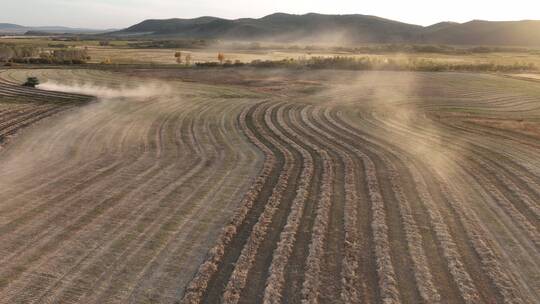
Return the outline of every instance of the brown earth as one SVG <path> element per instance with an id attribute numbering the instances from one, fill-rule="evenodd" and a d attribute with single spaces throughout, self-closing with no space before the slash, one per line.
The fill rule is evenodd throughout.
<path id="1" fill-rule="evenodd" d="M 535 303 L 540 296 L 540 205 L 540 149 L 535 134 L 529 134 L 540 118 L 540 84 L 492 75 L 447 73 L 259 71 L 249 70 L 203 70 L 187 71 L 131 70 L 127 74 L 84 70 L 33 71 L 57 82 L 70 78 L 92 82 L 98 101 L 45 120 L 23 133 L 0 154 L 0 195 L 4 198 L 0 204 L 0 303 L 456 303 Z M 14 82 L 25 78 L 27 72 L 11 70 L 0 73 L 0 77 Z M 140 88 L 121 88 L 126 79 Z M 161 87 L 140 87 L 160 79 Z M 78 86 L 82 93 L 90 93 L 88 86 Z"/>

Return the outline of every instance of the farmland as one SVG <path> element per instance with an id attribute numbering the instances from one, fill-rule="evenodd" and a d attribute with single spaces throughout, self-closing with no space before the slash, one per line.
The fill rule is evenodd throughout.
<path id="1" fill-rule="evenodd" d="M 87 96 L 75 94 L 67 94 L 59 92 L 46 92 L 20 87 L 19 84 L 8 80 L 2 79 L 0 83 L 0 120 L 1 124 L 0 129 L 0 144 L 5 141 L 19 130 L 36 122 L 42 119 L 68 109 L 79 104 L 90 101 L 91 96 Z"/>
<path id="2" fill-rule="evenodd" d="M 109 61 L 115 65 L 137 65 L 180 66 L 174 56 L 175 52 L 181 51 L 183 55 L 191 55 L 191 63 L 216 62 L 218 53 L 223 53 L 226 60 L 248 63 L 256 60 L 267 61 L 276 61 L 288 59 L 303 60 L 315 57 L 327 58 L 336 56 L 359 59 L 361 58 L 378 61 L 392 60 L 400 64 L 404 64 L 410 61 L 418 62 L 425 61 L 440 65 L 469 65 L 492 64 L 503 66 L 524 65 L 532 65 L 534 70 L 540 69 L 540 50 L 536 48 L 496 48 L 483 51 L 474 51 L 476 47 L 456 47 L 453 52 L 444 52 L 446 45 L 437 51 L 437 46 L 431 46 L 436 51 L 430 50 L 430 46 L 414 45 L 409 46 L 421 48 L 417 51 L 411 51 L 402 46 L 403 50 L 393 50 L 391 45 L 369 45 L 364 48 L 345 47 L 341 48 L 326 44 L 257 43 L 254 47 L 251 43 L 235 43 L 225 42 L 219 43 L 208 41 L 206 47 L 135 47 L 139 44 L 144 45 L 146 41 L 112 40 L 105 46 L 99 45 L 100 41 L 94 40 L 68 41 L 56 41 L 52 38 L 42 37 L 0 37 L 0 44 L 14 45 L 38 48 L 44 51 L 50 52 L 66 48 L 86 49 L 90 57 L 89 64 L 98 65 L 103 62 Z"/>
<path id="3" fill-rule="evenodd" d="M 235 69 L 110 69 L 106 71 L 89 69 L 8 69 L 0 71 L 0 137 L 9 137 L 0 151 L 0 303 L 466 303 L 537 303 L 540 293 L 540 84 L 534 77 L 465 73 L 323 71 Z M 37 90 L 18 86 L 29 76 L 36 76 L 44 83 Z"/>

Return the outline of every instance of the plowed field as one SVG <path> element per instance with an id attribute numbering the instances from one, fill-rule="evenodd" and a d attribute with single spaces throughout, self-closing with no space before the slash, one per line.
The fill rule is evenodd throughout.
<path id="1" fill-rule="evenodd" d="M 26 70 L 0 71 L 0 137 L 15 133 L 21 127 L 40 121 L 22 132 L 0 151 L 0 303 L 539 303 L 540 292 L 540 83 L 493 75 L 446 73 L 352 72 L 300 79 L 277 73 L 266 77 L 262 84 L 252 79 L 243 84 L 186 82 L 170 79 L 128 77 L 124 74 L 89 70 L 31 70 L 32 74 L 49 81 L 38 90 L 15 86 L 30 73 Z"/>

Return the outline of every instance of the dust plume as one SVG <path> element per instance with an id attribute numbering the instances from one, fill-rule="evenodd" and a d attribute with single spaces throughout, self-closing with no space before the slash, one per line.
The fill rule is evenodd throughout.
<path id="1" fill-rule="evenodd" d="M 115 98 L 147 98 L 159 96 L 170 96 L 173 90 L 170 86 L 162 82 L 154 82 L 156 81 L 141 85 L 130 86 L 126 85 L 118 86 L 106 86 L 98 84 L 86 82 L 80 82 L 66 83 L 49 80 L 49 81 L 39 85 L 38 88 L 43 90 L 82 94 L 94 96 L 102 99 Z"/>
<path id="2" fill-rule="evenodd" d="M 50 80 L 38 86 L 40 89 L 97 96 L 97 101 L 83 106 L 77 106 L 51 119 L 47 119 L 22 131 L 12 143 L 0 153 L 0 160 L 2 160 L 2 170 L 0 170 L 0 188 L 8 189 L 9 185 L 16 186 L 19 180 L 23 180 L 35 174 L 36 170 L 55 164 L 82 166 L 87 162 L 104 155 L 111 157 L 130 154 L 130 151 L 137 151 L 144 143 L 142 139 L 156 119 L 169 112 L 169 108 L 177 106 L 184 99 L 176 94 L 172 86 L 165 82 L 153 81 L 148 84 L 133 86 L 103 86 L 91 83 L 65 83 Z"/>
<path id="3" fill-rule="evenodd" d="M 467 157 L 467 143 L 454 137 L 452 141 L 448 143 L 447 132 L 432 111 L 434 105 L 437 101 L 430 94 L 438 90 L 441 82 L 436 75 L 411 72 L 391 72 L 385 71 L 351 72 L 345 71 L 334 73 L 325 73 L 323 84 L 325 88 L 307 100 L 323 105 L 340 108 L 348 120 L 359 126 L 361 130 L 372 135 L 376 139 L 381 139 L 401 149 L 414 159 L 423 162 L 443 176 L 451 178 L 458 167 L 459 160 Z M 459 154 L 449 145 L 458 145 L 464 148 Z"/>

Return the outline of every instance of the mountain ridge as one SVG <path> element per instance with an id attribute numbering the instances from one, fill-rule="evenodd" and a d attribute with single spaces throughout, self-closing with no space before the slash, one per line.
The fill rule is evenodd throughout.
<path id="1" fill-rule="evenodd" d="M 449 22 L 441 22 L 428 26 L 421 26 L 370 15 L 353 14 L 333 15 L 310 13 L 301 15 L 282 13 L 275 13 L 259 18 L 251 18 L 229 19 L 207 16 L 190 19 L 175 18 L 167 19 L 148 19 L 122 30 L 106 34 L 113 36 L 138 36 L 172 38 L 188 38 L 238 40 L 251 40 L 285 42 L 333 42 L 339 44 L 346 42 L 354 44 L 359 43 L 412 43 L 474 45 L 503 45 L 540 46 L 540 21 L 534 20 L 510 21 L 496 21 L 474 20 L 465 23 Z"/>
<path id="2" fill-rule="evenodd" d="M 213 39 L 226 40 L 297 43 L 310 43 L 340 45 L 350 45 L 366 43 L 407 43 L 430 44 L 540 47 L 540 20 L 500 21 L 473 20 L 462 23 L 444 21 L 427 26 L 423 26 L 401 22 L 372 15 L 352 14 L 331 15 L 314 13 L 300 14 L 291 14 L 278 12 L 259 18 L 250 18 L 228 19 L 210 16 L 190 18 L 148 19 L 121 30 L 102 30 L 53 26 L 25 26 L 9 23 L 0 23 L 0 34 L 19 35 L 31 32 L 58 34 L 89 34 L 117 37 L 167 38 L 176 39 Z"/>
<path id="3" fill-rule="evenodd" d="M 0 23 L 0 34 L 12 34 L 19 35 L 24 34 L 27 32 L 39 32 L 55 34 L 91 34 L 104 33 L 108 32 L 115 31 L 114 29 L 103 29 L 105 30 L 82 28 L 77 28 L 62 26 L 26 26 L 17 24 L 9 23 Z"/>

